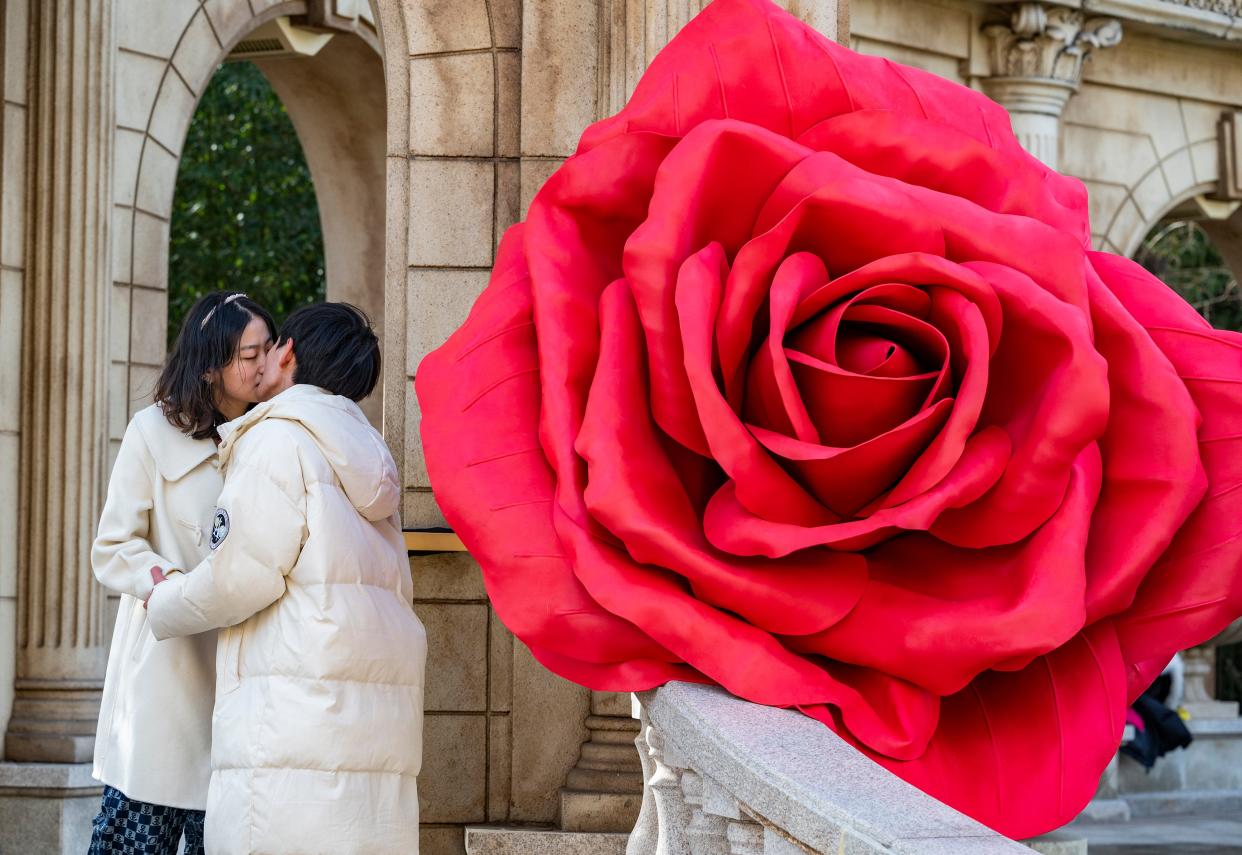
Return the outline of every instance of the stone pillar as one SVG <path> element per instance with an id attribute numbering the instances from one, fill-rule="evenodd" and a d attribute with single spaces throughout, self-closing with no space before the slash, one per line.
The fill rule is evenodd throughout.
<path id="1" fill-rule="evenodd" d="M 1242 618 L 1221 633 L 1204 644 L 1182 652 L 1184 671 L 1184 699 L 1182 705 L 1193 719 L 1223 719 L 1236 720 L 1239 715 L 1239 703 L 1235 701 L 1222 701 L 1215 698 L 1215 665 L 1217 647 L 1242 641 Z"/>
<path id="2" fill-rule="evenodd" d="M 30 4 L 27 238 L 22 342 L 16 666 L 15 701 L 5 741 L 7 759 L 24 762 L 80 763 L 91 759 L 106 654 L 103 592 L 91 576 L 89 553 L 101 505 L 106 465 L 107 318 L 109 302 L 114 37 L 112 0 L 48 0 Z"/>
<path id="3" fill-rule="evenodd" d="M 1114 46 L 1121 41 L 1121 22 L 1110 18 L 1086 18 L 1082 12 L 1075 9 L 1028 2 L 1012 7 L 1007 23 L 992 23 L 983 28 L 988 39 L 991 76 L 983 79 L 985 92 L 1010 112 L 1013 130 L 1024 148 L 1051 168 L 1057 169 L 1061 114 L 1071 95 L 1077 91 L 1082 79 L 1083 64 L 1095 49 Z"/>
<path id="4" fill-rule="evenodd" d="M 590 738 L 582 746 L 578 761 L 568 775 L 560 796 L 560 826 L 565 831 L 590 832 L 628 832 L 634 828 L 643 796 L 643 769 L 634 745 L 641 724 L 632 717 L 630 694 L 592 691 L 591 696 L 591 711 L 586 720 Z"/>

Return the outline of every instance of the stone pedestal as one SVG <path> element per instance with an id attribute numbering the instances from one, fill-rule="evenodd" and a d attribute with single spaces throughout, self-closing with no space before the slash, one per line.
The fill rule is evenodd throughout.
<path id="1" fill-rule="evenodd" d="M 578 762 L 568 775 L 560 796 L 560 825 L 563 830 L 578 832 L 629 832 L 634 826 L 642 799 L 643 782 L 642 767 L 633 742 L 639 731 L 639 722 L 630 716 L 630 695 L 619 693 L 592 692 L 591 714 L 585 721 L 591 737 L 583 744 Z"/>
<path id="2" fill-rule="evenodd" d="M 89 764 L 48 764 L 0 763 L 0 853 L 38 853 L 42 855 L 57 853 L 73 853 L 79 855 L 88 849 L 92 827 L 92 820 L 99 810 L 102 786 L 91 778 Z"/>
<path id="3" fill-rule="evenodd" d="M 77 763 L 91 759 L 106 653 L 105 601 L 89 566 L 90 549 L 101 505 L 107 459 L 107 339 L 110 292 L 110 236 L 114 66 L 113 0 L 51 0 L 30 4 L 27 259 L 22 325 L 16 671 L 14 705 L 4 744 L 8 760 Z"/>
<path id="4" fill-rule="evenodd" d="M 1236 720 L 1239 716 L 1239 703 L 1235 701 L 1222 701 L 1214 698 L 1209 687 L 1209 681 L 1214 682 L 1213 668 L 1215 653 L 1215 647 L 1202 646 L 1183 651 L 1185 687 L 1185 696 L 1182 706 L 1193 720 L 1200 719 L 1213 719 Z"/>

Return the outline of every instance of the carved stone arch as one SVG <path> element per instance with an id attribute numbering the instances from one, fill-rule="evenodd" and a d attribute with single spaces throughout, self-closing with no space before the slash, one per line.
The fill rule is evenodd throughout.
<path id="1" fill-rule="evenodd" d="M 1104 226 L 1097 234 L 1104 237 L 1100 248 L 1128 256 L 1133 255 L 1150 229 L 1177 207 L 1196 197 L 1215 193 L 1217 188 L 1217 165 L 1215 159 L 1197 156 L 1206 143 L 1215 146 L 1215 140 L 1196 140 L 1166 153 L 1146 171 L 1130 182 L 1125 194 L 1106 223 L 1093 223 L 1097 228 Z M 1158 188 L 1153 195 L 1152 186 Z M 1153 198 L 1161 200 L 1153 204 Z"/>
<path id="2" fill-rule="evenodd" d="M 373 8 L 363 0 L 206 0 L 202 3 L 162 0 L 119 0 L 118 99 L 115 171 L 114 258 L 109 384 L 111 438 L 115 449 L 129 415 L 147 401 L 165 352 L 169 226 L 178 167 L 188 125 L 209 80 L 233 47 L 254 29 L 279 16 L 339 33 L 315 58 L 298 58 L 300 74 L 292 74 L 287 61 L 269 59 L 258 63 L 286 105 L 314 174 L 323 224 L 329 299 L 347 299 L 366 308 L 383 331 L 384 125 L 383 72 L 377 53 L 380 46 Z M 330 156 L 346 130 L 350 141 L 348 158 Z M 366 407 L 377 425 L 380 420 L 380 394 Z M 325 110 L 347 112 L 346 121 L 326 121 Z M 363 139 L 369 130 L 379 136 L 368 146 Z M 311 87 L 318 87 L 320 97 L 309 97 Z"/>
<path id="3" fill-rule="evenodd" d="M 1153 227 L 1168 217 L 1170 213 L 1196 198 L 1212 193 L 1217 187 L 1214 179 L 1210 181 L 1201 181 L 1171 188 L 1171 193 L 1166 203 L 1152 216 L 1139 220 L 1123 234 L 1118 234 L 1119 242 L 1115 251 L 1131 258 L 1138 250 L 1143 240 Z"/>

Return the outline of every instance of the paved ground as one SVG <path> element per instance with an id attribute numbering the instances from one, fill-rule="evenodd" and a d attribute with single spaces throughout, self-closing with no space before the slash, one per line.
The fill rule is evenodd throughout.
<path id="1" fill-rule="evenodd" d="M 1242 855 L 1242 817 L 1236 814 L 1218 815 L 1185 815 L 1138 818 L 1125 822 L 1098 822 L 1078 820 L 1065 830 L 1087 837 L 1090 855 L 1192 855 Z"/>

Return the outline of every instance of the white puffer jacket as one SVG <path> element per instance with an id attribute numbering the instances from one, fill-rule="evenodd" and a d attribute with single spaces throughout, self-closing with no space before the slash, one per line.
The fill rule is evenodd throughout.
<path id="1" fill-rule="evenodd" d="M 187 635 L 215 626 L 230 627 L 220 633 L 206 840 L 208 853 L 403 853 L 418 852 L 417 778 L 421 756 L 425 632 L 414 613 L 408 560 L 397 514 L 400 492 L 393 460 L 383 441 L 354 402 L 299 384 L 221 428 L 226 477 L 211 538 L 213 554 L 190 573 L 157 586 L 149 603 L 149 621 L 156 638 Z"/>

